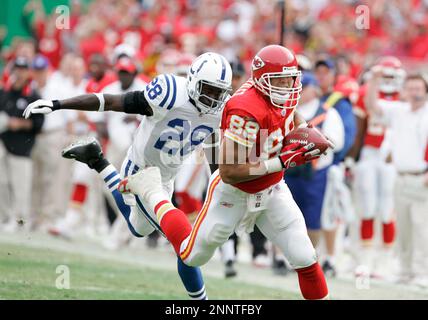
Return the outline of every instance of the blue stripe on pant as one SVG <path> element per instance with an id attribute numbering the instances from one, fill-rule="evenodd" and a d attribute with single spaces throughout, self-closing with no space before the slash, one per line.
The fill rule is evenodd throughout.
<path id="1" fill-rule="evenodd" d="M 112 184 L 108 187 L 114 187 L 114 188 L 111 192 L 112 195 L 119 210 L 126 221 L 129 229 L 134 236 L 137 237 L 142 237 L 144 236 L 136 232 L 129 219 L 130 219 L 130 215 L 131 211 L 130 207 L 126 204 L 125 203 L 122 194 L 118 191 L 117 187 L 118 183 L 119 185 L 120 179 L 118 179 Z M 118 178 L 119 176 L 117 172 L 116 172 L 115 172 Z"/>
<path id="2" fill-rule="evenodd" d="M 136 201 L 138 206 L 140 210 L 144 215 L 150 224 L 156 229 L 164 236 L 165 236 L 157 222 L 152 218 L 148 212 L 144 207 L 141 201 L 138 196 L 135 196 Z M 128 160 L 128 161 L 125 168 L 125 174 L 124 172 L 125 177 L 129 176 L 130 172 L 129 172 L 131 167 L 133 167 L 132 172 L 132 174 L 135 174 L 139 169 L 139 167 L 131 162 L 131 160 Z"/>
<path id="3" fill-rule="evenodd" d="M 328 168 L 323 169 L 313 172 L 312 178 L 306 178 L 298 176 L 289 176 L 285 175 L 285 181 L 291 192 L 293 197 L 304 216 L 306 225 L 309 230 L 321 230 L 321 214 L 327 181 L 327 172 Z"/>

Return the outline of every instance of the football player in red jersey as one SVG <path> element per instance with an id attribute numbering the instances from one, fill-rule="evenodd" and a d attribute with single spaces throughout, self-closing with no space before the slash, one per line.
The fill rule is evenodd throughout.
<path id="1" fill-rule="evenodd" d="M 122 191 L 135 193 L 143 197 L 154 209 L 162 229 L 178 254 L 187 265 L 198 266 L 207 263 L 219 246 L 226 242 L 233 232 L 251 232 L 255 224 L 274 244 L 279 247 L 298 274 L 301 292 L 305 299 L 322 299 L 328 297 L 328 290 L 324 275 L 317 261 L 316 253 L 308 236 L 303 216 L 282 178 L 285 170 L 320 157 L 319 150 L 314 150 L 314 144 L 310 143 L 304 147 L 297 143 L 283 145 L 284 136 L 298 126 L 307 124 L 295 114 L 301 91 L 300 74 L 295 56 L 288 49 L 278 45 L 271 45 L 260 50 L 253 60 L 251 79 L 244 84 L 227 103 L 223 113 L 221 126 L 223 137 L 220 148 L 219 169 L 211 176 L 205 203 L 192 228 L 183 212 L 174 207 L 167 196 L 162 192 L 159 168 L 149 167 L 123 181 L 119 187 Z"/>
<path id="2" fill-rule="evenodd" d="M 356 114 L 360 119 L 360 124 L 364 124 L 366 128 L 359 161 L 355 168 L 355 186 L 357 193 L 358 209 L 361 210 L 362 218 L 360 230 L 360 234 L 365 251 L 362 262 L 372 269 L 373 260 L 372 243 L 374 235 L 374 222 L 376 215 L 380 217 L 382 224 L 384 250 L 382 255 L 377 256 L 385 262 L 391 254 L 391 247 L 395 238 L 395 223 L 393 215 L 393 188 L 396 174 L 393 164 L 388 160 L 389 150 L 387 139 L 385 139 L 386 129 L 380 120 L 373 116 L 369 117 L 364 104 L 365 92 L 366 88 L 364 87 L 356 106 Z M 400 91 L 405 77 L 405 72 L 399 59 L 389 56 L 380 58 L 375 67 L 382 69 L 382 80 L 379 86 L 378 99 L 393 103 L 399 100 Z M 373 274 L 383 272 L 379 270 Z"/>

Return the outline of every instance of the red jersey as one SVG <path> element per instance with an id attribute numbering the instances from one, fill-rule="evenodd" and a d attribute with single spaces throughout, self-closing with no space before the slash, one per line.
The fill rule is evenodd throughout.
<path id="1" fill-rule="evenodd" d="M 386 127 L 377 121 L 373 117 L 369 117 L 364 103 L 364 99 L 366 90 L 366 86 L 364 86 L 361 91 L 357 102 L 355 107 L 357 115 L 363 118 L 367 118 L 367 130 L 364 139 L 364 146 L 370 146 L 376 148 L 380 148 L 384 139 Z M 392 101 L 396 101 L 399 99 L 398 94 L 392 95 L 386 95 L 382 93 L 379 93 L 379 99 L 387 100 Z"/>
<path id="2" fill-rule="evenodd" d="M 262 94 L 253 86 L 251 81 L 247 81 L 226 104 L 222 117 L 221 126 L 223 136 L 251 149 L 250 154 L 250 159 L 257 157 L 264 159 L 272 158 L 278 155 L 282 148 L 282 142 L 284 138 L 294 127 L 294 111 L 291 109 L 284 109 L 278 108 L 272 105 L 268 97 Z M 247 193 L 256 193 L 265 189 L 281 181 L 283 177 L 283 171 L 280 171 L 260 177 L 251 181 L 234 184 L 233 186 Z"/>

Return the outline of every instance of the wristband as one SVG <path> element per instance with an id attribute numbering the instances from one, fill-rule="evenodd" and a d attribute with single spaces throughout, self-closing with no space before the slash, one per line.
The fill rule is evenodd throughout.
<path id="1" fill-rule="evenodd" d="M 284 168 L 282 162 L 279 157 L 274 157 L 274 158 L 267 160 L 264 161 L 264 164 L 268 174 L 278 172 L 283 170 Z"/>
<path id="2" fill-rule="evenodd" d="M 105 103 L 104 95 L 101 93 L 94 93 L 97 97 L 100 103 L 99 107 L 98 112 L 102 112 L 104 111 Z"/>
<path id="3" fill-rule="evenodd" d="M 61 109 L 61 105 L 59 101 L 60 100 L 53 100 L 52 103 L 53 105 L 51 109 L 52 109 L 52 111 L 58 110 Z"/>

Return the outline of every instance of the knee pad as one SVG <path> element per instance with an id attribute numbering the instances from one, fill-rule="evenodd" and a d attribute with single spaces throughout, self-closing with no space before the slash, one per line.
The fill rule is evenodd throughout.
<path id="1" fill-rule="evenodd" d="M 233 233 L 233 229 L 229 226 L 220 224 L 215 224 L 212 228 L 208 235 L 207 239 L 208 245 L 220 246 L 221 245 L 227 241 L 232 233 Z"/>
<path id="2" fill-rule="evenodd" d="M 205 264 L 210 260 L 212 256 L 205 252 L 200 252 L 194 253 L 192 252 L 184 261 L 187 266 L 192 267 L 199 267 Z"/>
<path id="3" fill-rule="evenodd" d="M 361 190 L 373 189 L 374 187 L 371 182 L 372 179 L 375 174 L 375 165 L 371 162 L 365 161 L 364 161 L 357 163 L 357 164 L 355 168 L 355 184 L 358 189 Z"/>
<path id="4" fill-rule="evenodd" d="M 294 269 L 304 268 L 313 265 L 317 261 L 317 257 L 316 252 L 307 234 L 302 232 L 295 232 L 292 236 L 293 241 L 290 241 L 286 255 L 291 265 Z"/>

